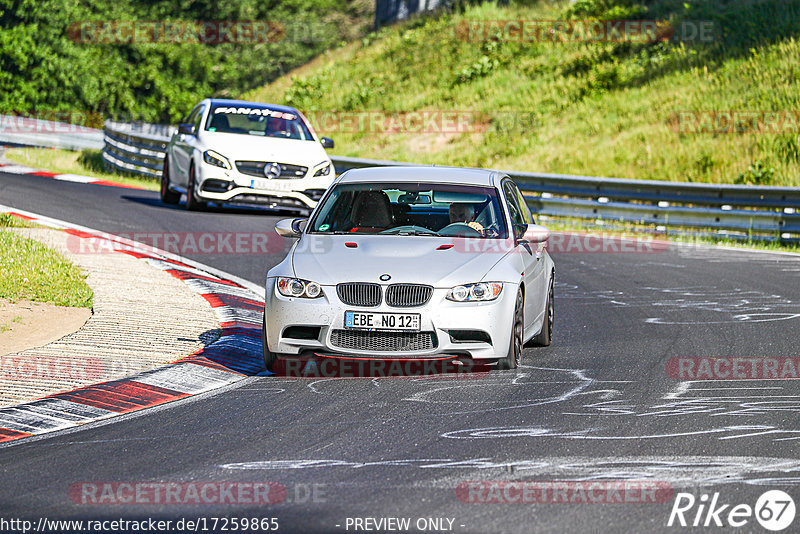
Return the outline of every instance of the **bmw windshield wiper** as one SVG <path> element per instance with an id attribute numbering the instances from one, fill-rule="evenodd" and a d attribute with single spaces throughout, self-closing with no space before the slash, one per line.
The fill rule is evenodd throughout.
<path id="1" fill-rule="evenodd" d="M 398 232 L 381 232 L 377 234 L 362 233 L 342 230 L 335 230 L 337 231 L 315 232 L 313 233 L 319 233 L 323 235 L 388 235 L 415 236 L 438 236 L 438 232 L 430 231 L 406 230 Z"/>
<path id="2" fill-rule="evenodd" d="M 422 231 L 413 230 L 409 231 L 401 231 L 394 235 L 413 236 L 436 236 L 440 235 L 436 232 L 430 231 Z"/>

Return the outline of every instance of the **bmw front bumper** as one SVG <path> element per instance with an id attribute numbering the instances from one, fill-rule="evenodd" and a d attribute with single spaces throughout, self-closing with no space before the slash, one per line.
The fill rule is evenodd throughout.
<path id="1" fill-rule="evenodd" d="M 481 302 L 453 302 L 445 299 L 448 289 L 435 289 L 431 298 L 426 305 L 412 308 L 400 308 L 388 306 L 385 301 L 378 307 L 362 308 L 346 304 L 339 299 L 335 286 L 322 286 L 323 295 L 316 299 L 285 297 L 275 289 L 276 278 L 268 278 L 266 285 L 265 316 L 266 322 L 266 339 L 271 352 L 293 356 L 308 351 L 326 354 L 383 359 L 401 358 L 422 359 L 448 355 L 466 356 L 475 359 L 494 359 L 506 357 L 510 345 L 511 331 L 517 286 L 506 283 L 500 296 L 495 301 Z M 351 329 L 344 326 L 346 311 L 360 311 L 409 314 L 418 313 L 421 319 L 419 335 L 434 340 L 431 348 L 404 350 L 375 350 L 368 347 L 372 338 L 393 337 L 382 332 Z M 410 347 L 415 345 L 413 334 L 405 333 Z"/>

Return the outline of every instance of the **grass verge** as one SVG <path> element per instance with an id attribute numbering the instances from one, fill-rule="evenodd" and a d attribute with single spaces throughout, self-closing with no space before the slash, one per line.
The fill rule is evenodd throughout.
<path id="1" fill-rule="evenodd" d="M 611 221 L 589 221 L 582 219 L 539 216 L 536 221 L 548 228 L 552 232 L 569 232 L 595 234 L 607 237 L 621 237 L 646 241 L 650 239 L 686 244 L 721 246 L 733 248 L 782 252 L 800 253 L 800 243 L 788 242 L 778 240 L 770 241 L 737 237 L 735 232 L 726 235 L 713 229 L 699 229 L 687 230 L 671 229 L 666 232 L 659 230 L 653 225 L 645 225 L 618 223 Z"/>
<path id="2" fill-rule="evenodd" d="M 800 109 L 800 0 L 731 1 L 727 0 L 597 0 L 555 1 L 520 0 L 505 4 L 488 2 L 403 22 L 370 34 L 360 41 L 333 51 L 261 88 L 246 93 L 244 99 L 291 104 L 306 112 L 319 132 L 335 139 L 337 154 L 378 159 L 623 178 L 794 186 L 800 185 L 800 140 L 795 118 Z M 567 42 L 523 39 L 479 32 L 471 37 L 470 28 L 491 28 L 493 21 L 548 21 L 565 20 L 667 20 L 675 29 L 708 22 L 713 29 L 710 40 L 691 39 L 648 42 Z M 774 134 L 746 130 L 717 133 L 718 125 L 697 134 L 693 122 L 681 123 L 684 112 L 724 114 L 729 111 L 788 114 Z M 468 124 L 434 122 L 430 129 L 418 114 L 457 110 L 467 114 Z"/>
<path id="3" fill-rule="evenodd" d="M 154 191 L 159 189 L 159 181 L 154 178 L 138 177 L 109 172 L 104 169 L 100 150 L 86 149 L 80 152 L 66 150 L 45 148 L 9 148 L 5 153 L 6 158 L 16 163 L 56 173 L 77 174 L 139 187 Z"/>
<path id="4" fill-rule="evenodd" d="M 22 299 L 40 302 L 47 302 L 60 306 L 91 308 L 93 303 L 93 292 L 86 282 L 86 276 L 73 264 L 63 256 L 35 240 L 24 237 L 8 230 L 8 228 L 30 227 L 34 226 L 8 214 L 0 214 L 0 271 L 3 275 L 0 279 L 0 298 L 16 301 Z"/>

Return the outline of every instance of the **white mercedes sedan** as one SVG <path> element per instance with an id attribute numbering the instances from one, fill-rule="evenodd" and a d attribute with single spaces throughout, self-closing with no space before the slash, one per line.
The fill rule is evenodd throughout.
<path id="1" fill-rule="evenodd" d="M 508 369 L 520 365 L 524 345 L 550 345 L 553 327 L 554 264 L 545 247 L 550 231 L 536 224 L 518 186 L 506 175 L 494 171 L 435 167 L 385 167 L 349 170 L 336 179 L 308 219 L 284 219 L 275 226 L 278 234 L 298 239 L 284 260 L 267 273 L 262 341 L 265 364 L 270 371 L 279 358 L 316 357 L 386 359 L 427 359 L 466 358 Z"/>
<path id="2" fill-rule="evenodd" d="M 172 137 L 166 149 L 161 181 L 161 201 L 170 204 L 178 204 L 182 194 L 186 194 L 186 207 L 190 210 L 202 209 L 210 202 L 221 204 L 241 204 L 275 208 L 293 208 L 306 214 L 313 208 L 335 177 L 333 165 L 324 148 L 333 148 L 333 141 L 326 137 L 319 138 L 303 115 L 292 107 L 233 100 L 205 99 L 192 109 Z"/>

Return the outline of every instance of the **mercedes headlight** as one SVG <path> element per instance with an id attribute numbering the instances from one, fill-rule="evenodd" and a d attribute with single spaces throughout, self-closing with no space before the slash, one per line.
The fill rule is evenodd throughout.
<path id="1" fill-rule="evenodd" d="M 309 298 L 313 299 L 322 296 L 322 291 L 321 287 L 318 283 L 301 279 L 286 277 L 279 277 L 277 280 L 277 288 L 280 294 L 287 297 Z"/>
<path id="2" fill-rule="evenodd" d="M 211 165 L 225 169 L 231 169 L 229 162 L 225 157 L 218 153 L 212 150 L 208 150 L 203 153 L 203 160 L 207 163 Z"/>
<path id="3" fill-rule="evenodd" d="M 500 294 L 502 290 L 502 283 L 496 282 L 480 282 L 482 283 L 467 284 L 456 286 L 449 291 L 446 297 L 449 300 L 457 302 L 474 302 L 495 300 Z"/>
<path id="4" fill-rule="evenodd" d="M 313 176 L 315 177 L 322 176 L 326 176 L 330 174 L 332 164 L 328 163 L 316 171 Z"/>

